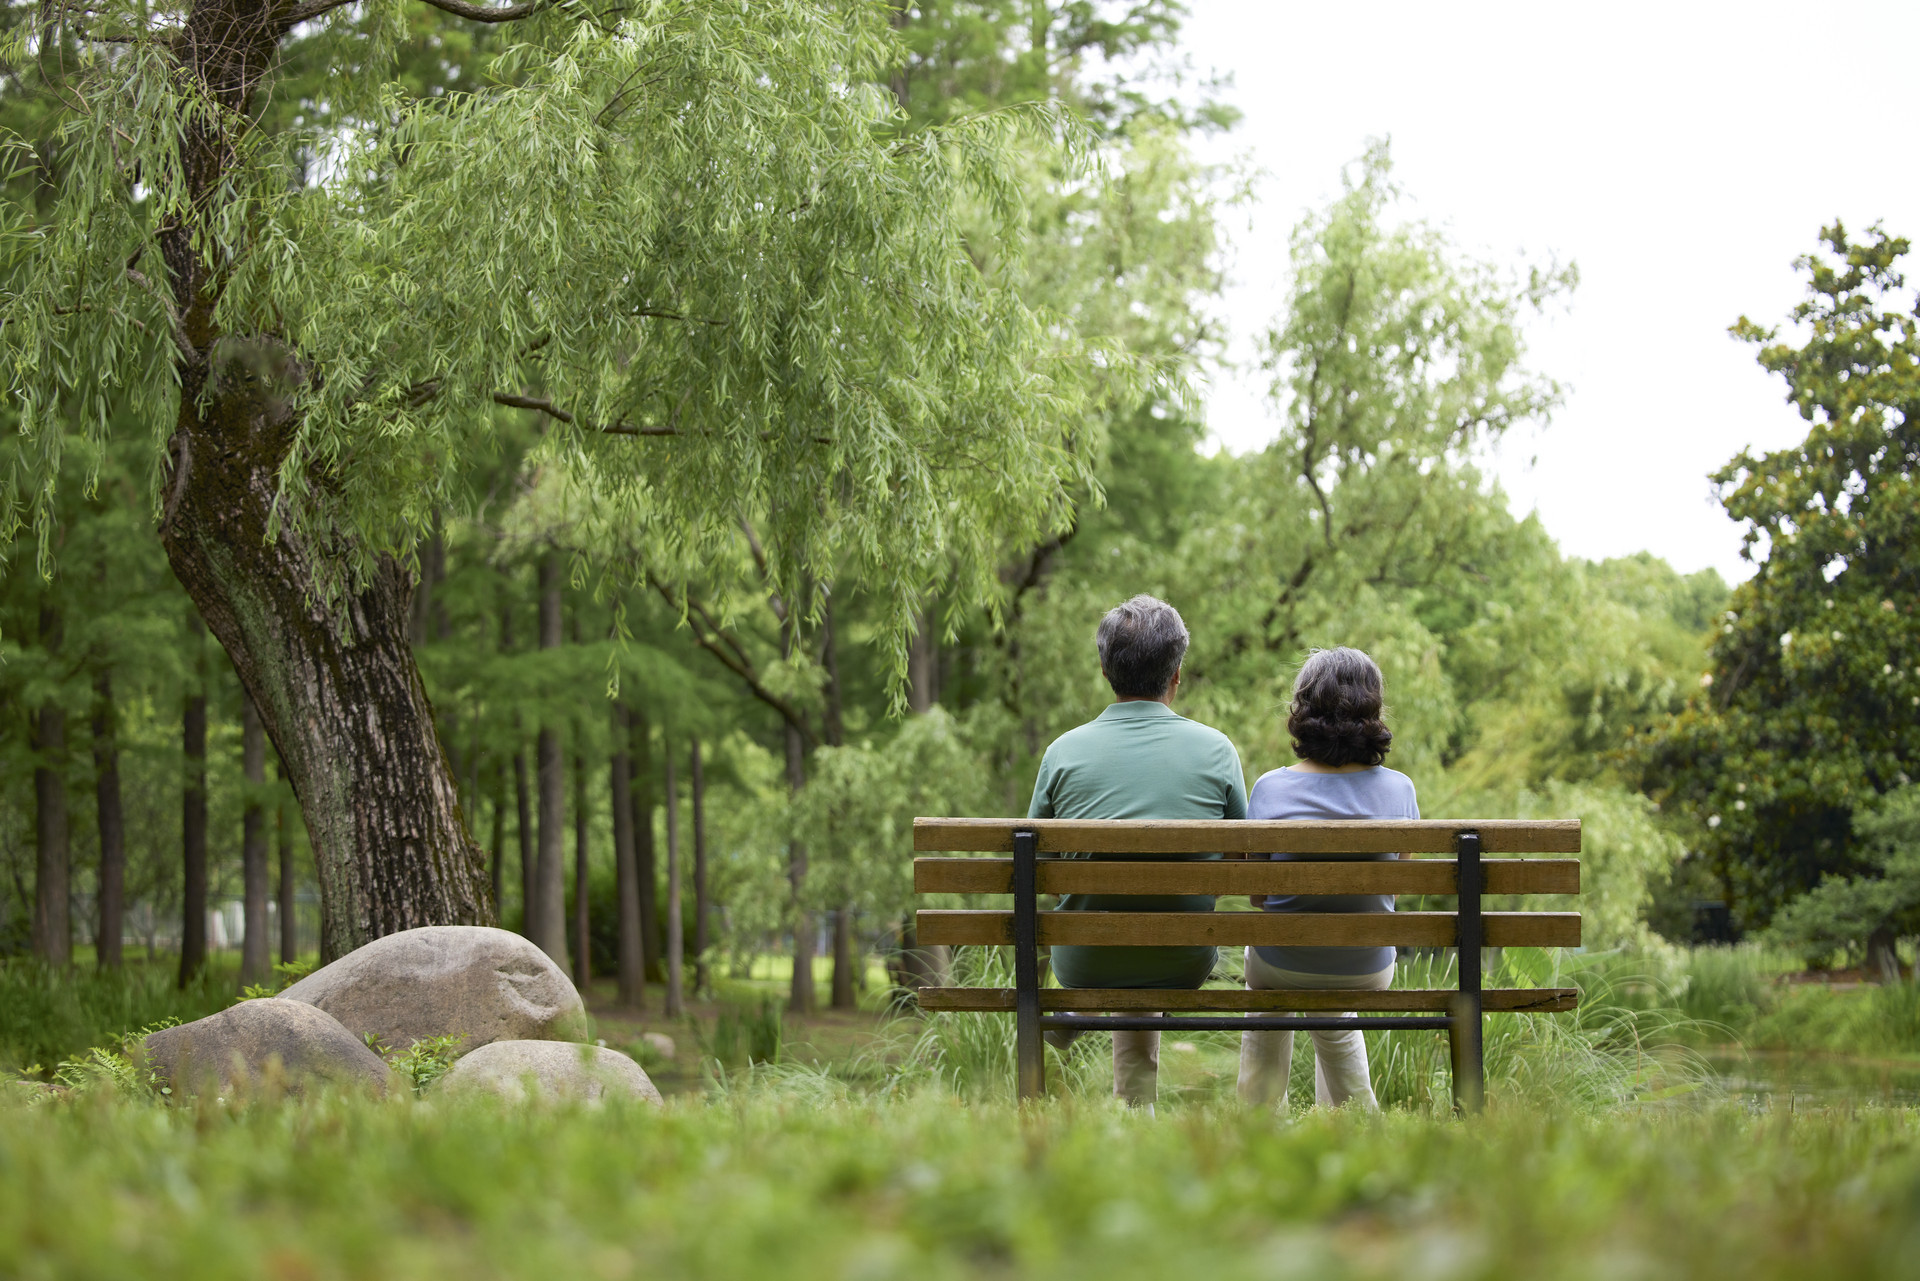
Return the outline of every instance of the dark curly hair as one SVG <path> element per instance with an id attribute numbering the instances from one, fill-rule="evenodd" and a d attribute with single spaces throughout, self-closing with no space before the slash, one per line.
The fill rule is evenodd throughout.
<path id="1" fill-rule="evenodd" d="M 1342 647 L 1312 652 L 1296 676 L 1287 727 L 1297 756 L 1329 766 L 1356 764 L 1376 766 L 1384 762 L 1393 737 L 1383 720 L 1383 679 L 1379 668 L 1368 655 L 1357 649 Z"/>

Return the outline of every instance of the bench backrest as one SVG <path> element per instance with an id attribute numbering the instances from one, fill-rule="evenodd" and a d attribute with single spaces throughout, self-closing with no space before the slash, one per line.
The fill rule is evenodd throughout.
<path id="1" fill-rule="evenodd" d="M 1036 893 L 1171 895 L 1357 894 L 1454 895 L 1461 892 L 1458 859 L 1420 856 L 1455 852 L 1463 838 L 1477 839 L 1479 853 L 1497 855 L 1578 853 L 1581 825 L 1575 820 L 1217 821 L 1182 822 L 920 818 L 914 822 L 915 851 L 1012 852 L 1017 831 L 1036 834 Z M 1040 912 L 1037 942 L 1042 944 L 1149 945 L 1452 946 L 1458 937 L 1457 912 L 1307 913 Z M 1480 884 L 1469 891 L 1476 902 L 1481 895 L 1578 894 L 1581 886 L 1577 859 L 1498 857 L 1474 862 Z M 1008 894 L 1015 892 L 1013 858 L 916 858 L 914 880 L 917 893 Z M 1577 946 L 1581 940 L 1578 912 L 1484 912 L 1481 942 L 1487 946 Z M 925 944 L 1012 944 L 1016 935 L 1011 911 L 929 910 L 916 914 L 917 937 Z M 1312 855 L 1386 854 L 1408 856 L 1384 861 L 1314 861 Z M 1153 855 L 1220 853 L 1218 860 L 1155 861 Z M 1272 852 L 1293 855 L 1288 861 L 1270 861 Z M 1065 853 L 1105 857 L 1060 858 Z"/>

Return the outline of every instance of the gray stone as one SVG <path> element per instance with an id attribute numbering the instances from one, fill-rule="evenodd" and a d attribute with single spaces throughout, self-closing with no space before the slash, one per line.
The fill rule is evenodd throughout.
<path id="1" fill-rule="evenodd" d="M 440 1081 L 437 1088 L 450 1093 L 490 1093 L 519 1102 L 529 1098 L 599 1100 L 610 1097 L 662 1102 L 659 1093 L 641 1066 L 626 1055 L 604 1047 L 556 1041 L 494 1041 L 459 1060 Z"/>
<path id="2" fill-rule="evenodd" d="M 584 1006 L 572 983 L 545 953 L 522 936 L 501 929 L 470 926 L 417 927 L 375 940 L 290 986 L 280 996 L 316 1006 L 334 1016 L 357 1037 L 372 1033 L 387 1052 L 403 1050 L 416 1042 L 450 1034 L 461 1039 L 454 1052 L 461 1055 L 498 1040 L 583 1040 L 588 1030 Z"/>
<path id="3" fill-rule="evenodd" d="M 673 1038 L 659 1032 L 645 1032 L 642 1037 L 642 1041 L 654 1055 L 670 1060 L 675 1059 L 677 1047 Z"/>
<path id="4" fill-rule="evenodd" d="M 150 1034 L 144 1041 L 149 1063 L 179 1095 L 210 1091 L 223 1094 L 269 1080 L 297 1093 L 307 1083 L 318 1081 L 385 1094 L 391 1073 L 387 1064 L 333 1017 L 309 1004 L 284 999 L 264 998 L 241 1002 L 212 1016 Z"/>

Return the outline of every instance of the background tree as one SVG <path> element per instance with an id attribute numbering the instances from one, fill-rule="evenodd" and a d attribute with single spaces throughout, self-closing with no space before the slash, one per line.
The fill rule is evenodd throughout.
<path id="1" fill-rule="evenodd" d="M 1688 706 L 1646 749 L 1648 787 L 1687 828 L 1707 868 L 1723 884 L 1741 922 L 1756 927 L 1829 875 L 1850 878 L 1868 870 L 1859 860 L 1857 819 L 1920 770 L 1920 461 L 1920 318 L 1898 264 L 1910 245 L 1876 228 L 1855 242 L 1838 223 L 1822 231 L 1823 251 L 1798 260 L 1810 296 L 1791 313 L 1798 342 L 1742 317 L 1731 332 L 1758 347 L 1759 364 L 1786 380 L 1788 399 L 1812 425 L 1801 445 L 1768 455 L 1741 454 L 1715 476 L 1730 517 L 1747 524 L 1745 554 L 1755 562 L 1755 576 L 1737 589 L 1712 645 L 1710 675 Z M 1875 935 L 1875 951 L 1891 946 L 1891 935 Z"/>
<path id="2" fill-rule="evenodd" d="M 1870 953 L 1870 964 L 1882 981 L 1898 981 L 1900 974 L 1899 959 L 1892 940 L 1920 933 L 1920 789 L 1908 783 L 1888 793 L 1878 808 L 1854 815 L 1854 856 L 1862 870 L 1856 875 L 1829 875 L 1812 889 L 1784 906 L 1775 916 L 1766 935 L 1771 942 L 1792 948 L 1816 963 L 1840 954 Z"/>
<path id="3" fill-rule="evenodd" d="M 99 432 L 105 398 L 131 398 L 166 437 L 160 532 L 174 570 L 234 662 L 289 773 L 320 865 L 327 955 L 406 925 L 488 918 L 484 863 L 465 828 L 408 644 L 414 542 L 459 492 L 467 459 L 490 448 L 485 407 L 502 402 L 548 418 L 542 450 L 626 525 L 696 554 L 733 537 L 742 510 L 762 513 L 772 574 L 808 619 L 817 605 L 802 585 L 831 543 L 846 570 L 888 583 L 900 651 L 920 585 L 940 560 L 966 597 L 992 583 L 982 548 L 1008 530 L 1048 531 L 1065 517 L 1064 483 L 1079 467 L 1058 443 L 1078 367 L 1040 316 L 982 280 L 966 257 L 952 212 L 971 193 L 1011 213 L 1020 199 L 1003 161 L 1014 124 L 1004 118 L 897 141 L 879 102 L 844 85 L 878 79 L 892 56 L 878 12 L 790 2 L 732 10 L 673 5 L 644 27 L 557 9 L 457 7 L 464 17 L 530 22 L 485 91 L 412 99 L 392 78 L 392 41 L 330 0 L 197 0 L 184 6 L 50 7 L 38 39 L 77 47 L 50 210 L 16 210 L 5 335 L 37 471 L 17 476 L 12 492 L 38 512 L 71 423 Z M 279 129 L 255 108 L 270 96 L 285 41 L 308 30 L 359 76 L 339 77 L 332 111 Z"/>

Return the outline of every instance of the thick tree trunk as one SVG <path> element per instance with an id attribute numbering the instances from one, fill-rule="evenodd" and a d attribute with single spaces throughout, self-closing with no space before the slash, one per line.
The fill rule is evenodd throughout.
<path id="1" fill-rule="evenodd" d="M 690 777 L 692 812 L 694 923 L 695 992 L 711 994 L 711 987 L 708 954 L 711 942 L 709 930 L 709 911 L 704 813 L 704 776 L 700 740 L 695 736 L 691 741 L 691 770 Z"/>
<path id="2" fill-rule="evenodd" d="M 390 556 L 376 559 L 361 582 L 340 582 L 338 570 L 356 559 L 352 533 L 339 527 L 323 530 L 317 547 L 288 518 L 279 475 L 296 426 L 290 393 L 308 374 L 271 335 L 223 333 L 217 319 L 226 260 L 207 259 L 205 230 L 186 213 L 159 226 L 158 238 L 175 309 L 179 397 L 160 532 L 173 571 L 232 660 L 285 767 L 306 820 L 321 895 L 321 955 L 328 960 L 384 934 L 415 926 L 488 921 L 483 864 L 465 826 L 407 637 L 413 578 Z M 190 114 L 178 142 L 189 211 L 220 208 L 236 144 L 231 132 L 252 115 L 252 94 L 275 62 L 297 9 L 283 0 L 195 0 L 169 47 L 211 109 Z M 308 479 L 324 495 L 332 480 L 316 462 Z"/>
<path id="3" fill-rule="evenodd" d="M 293 850 L 288 835 L 285 803 L 276 803 L 275 812 L 278 882 L 278 903 L 281 963 L 291 965 L 298 959 L 299 947 L 295 894 L 296 886 Z M 284 767 L 280 767 L 276 774 L 284 781 Z"/>
<path id="4" fill-rule="evenodd" d="M 162 528 L 170 562 L 209 626 L 231 657 L 288 772 L 312 842 L 320 891 L 322 958 L 332 959 L 383 935 L 415 926 L 488 922 L 483 862 L 463 823 L 454 784 L 405 632 L 411 585 L 397 563 L 382 558 L 363 587 L 329 606 L 315 591 L 318 565 L 285 525 L 268 539 L 268 520 L 275 499 L 277 451 L 250 447 L 266 413 L 216 401 L 202 418 L 193 413 L 199 388 L 182 390 L 182 423 L 176 437 L 176 505 Z"/>
<path id="5" fill-rule="evenodd" d="M 589 817 L 587 807 L 587 779 L 584 759 L 576 753 L 573 759 L 575 855 L 574 916 L 573 923 L 576 955 L 575 983 L 584 998 L 589 990 L 592 976 L 590 949 L 590 892 Z"/>
<path id="6" fill-rule="evenodd" d="M 833 966 L 831 996 L 831 1007 L 835 1009 L 851 1010 L 856 1008 L 854 974 L 855 959 L 852 944 L 852 909 L 844 906 L 833 911 Z"/>
<path id="7" fill-rule="evenodd" d="M 32 938 L 35 955 L 48 964 L 65 967 L 72 962 L 72 938 L 70 900 L 71 854 L 66 785 L 66 760 L 65 711 L 49 698 L 33 717 L 34 778 L 36 805 L 36 883 Z M 57 654 L 61 641 L 61 622 L 57 611 L 43 606 L 39 619 L 40 641 L 49 654 Z"/>
<path id="8" fill-rule="evenodd" d="M 789 853 L 789 875 L 793 928 L 793 968 L 790 985 L 789 1008 L 794 1013 L 804 1014 L 813 1012 L 816 1003 L 812 969 L 814 951 L 813 922 L 805 907 L 804 895 L 808 861 L 804 843 L 793 841 Z M 785 728 L 785 741 L 789 791 L 797 793 L 805 784 L 804 739 L 798 726 L 788 723 Z"/>
<path id="9" fill-rule="evenodd" d="M 249 792 L 243 808 L 242 854 L 244 925 L 240 979 L 241 988 L 266 984 L 270 975 L 271 951 L 267 925 L 268 880 L 267 845 L 263 808 L 259 794 L 265 783 L 265 746 L 262 722 L 250 699 L 243 696 L 243 773 Z"/>
<path id="10" fill-rule="evenodd" d="M 656 845 L 653 816 L 655 807 L 653 784 L 650 723 L 644 711 L 634 707 L 630 712 L 630 752 L 633 760 L 632 793 L 634 800 L 635 856 L 641 931 L 643 972 L 648 982 L 664 982 L 663 955 L 660 939 Z"/>
<path id="11" fill-rule="evenodd" d="M 207 699 L 203 689 L 186 697 L 183 712 L 183 752 L 185 771 L 182 801 L 183 876 L 182 939 L 178 982 L 184 988 L 204 970 L 207 959 L 208 873 L 207 865 L 206 722 Z"/>
<path id="12" fill-rule="evenodd" d="M 683 981 L 684 943 L 681 907 L 681 866 L 679 856 L 678 803 L 675 761 L 670 736 L 663 736 L 665 755 L 665 794 L 667 870 L 666 917 L 666 955 L 667 977 L 665 1012 L 670 1019 L 683 1015 Z"/>
<path id="13" fill-rule="evenodd" d="M 536 765 L 539 814 L 538 845 L 530 937 L 564 970 L 570 969 L 567 953 L 564 871 L 564 832 L 565 784 L 559 728 L 543 722 L 536 739 Z M 542 650 L 557 649 L 563 640 L 560 574 L 556 556 L 550 552 L 542 557 L 538 566 L 540 624 L 539 645 Z"/>
<path id="14" fill-rule="evenodd" d="M 92 748 L 96 774 L 96 810 L 100 849 L 96 948 L 98 968 L 115 971 L 122 966 L 122 941 L 124 932 L 125 828 L 118 764 L 117 715 L 109 670 L 103 669 L 95 676 L 95 701 L 91 723 Z"/>
<path id="15" fill-rule="evenodd" d="M 610 758 L 610 794 L 615 848 L 618 931 L 618 991 L 620 1004 L 635 1009 L 644 1008 L 645 998 L 640 904 L 636 861 L 628 713 L 624 704 L 616 702 L 612 707 L 612 739 L 615 749 Z"/>

